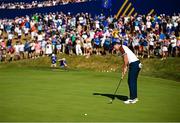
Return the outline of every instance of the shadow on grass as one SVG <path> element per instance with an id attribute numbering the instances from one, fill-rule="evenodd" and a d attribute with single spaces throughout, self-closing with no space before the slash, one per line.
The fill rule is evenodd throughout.
<path id="1" fill-rule="evenodd" d="M 93 95 L 102 96 L 110 98 L 113 100 L 116 98 L 122 101 L 125 101 L 129 98 L 127 96 L 121 95 L 117 95 L 109 94 L 97 93 L 93 93 Z"/>

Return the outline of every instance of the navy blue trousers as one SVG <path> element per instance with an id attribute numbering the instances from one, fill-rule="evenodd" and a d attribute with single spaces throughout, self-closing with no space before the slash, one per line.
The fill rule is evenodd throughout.
<path id="1" fill-rule="evenodd" d="M 129 66 L 128 80 L 128 84 L 130 93 L 130 99 L 134 99 L 137 98 L 137 80 L 140 69 L 139 67 L 140 61 L 135 61 L 137 62 L 130 63 Z"/>

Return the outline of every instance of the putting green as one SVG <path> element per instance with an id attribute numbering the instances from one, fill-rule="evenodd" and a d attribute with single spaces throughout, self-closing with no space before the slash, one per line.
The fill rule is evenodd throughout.
<path id="1" fill-rule="evenodd" d="M 129 95 L 128 93 L 127 78 L 122 82 L 118 92 L 118 95 L 113 104 L 107 104 L 110 100 L 109 96 L 114 92 L 120 78 L 120 73 L 105 73 L 81 71 L 68 71 L 45 69 L 40 70 L 30 69 L 14 69 L 0 70 L 0 121 L 81 121 L 85 122 L 94 121 L 119 121 L 117 122 L 124 121 L 180 121 L 180 83 L 174 81 L 150 77 L 139 75 L 138 88 L 139 101 L 137 104 L 129 105 L 124 105 L 122 99 Z"/>

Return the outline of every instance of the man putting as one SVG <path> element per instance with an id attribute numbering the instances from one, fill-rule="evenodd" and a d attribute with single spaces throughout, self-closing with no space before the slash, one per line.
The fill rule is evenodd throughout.
<path id="1" fill-rule="evenodd" d="M 141 64 L 139 60 L 136 56 L 128 47 L 124 45 L 117 44 L 115 45 L 114 46 L 114 50 L 116 50 L 116 52 L 120 52 L 122 56 L 123 60 L 124 64 L 123 62 L 122 69 L 122 75 L 121 79 L 123 79 L 127 71 L 129 65 L 128 81 L 128 83 L 130 94 L 130 99 L 129 99 L 123 102 L 126 104 L 133 104 L 137 102 L 138 101 L 137 94 L 137 81 L 138 75 L 142 65 Z"/>

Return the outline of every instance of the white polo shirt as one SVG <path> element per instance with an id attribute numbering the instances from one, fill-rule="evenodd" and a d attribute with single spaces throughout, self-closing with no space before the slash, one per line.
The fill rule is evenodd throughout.
<path id="1" fill-rule="evenodd" d="M 133 62 L 139 61 L 139 60 L 136 56 L 127 46 L 123 45 L 122 44 L 123 50 L 124 48 L 125 54 L 123 55 L 127 54 L 129 64 Z"/>

